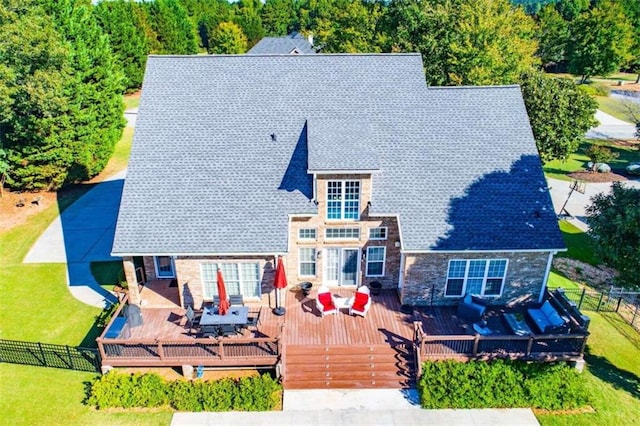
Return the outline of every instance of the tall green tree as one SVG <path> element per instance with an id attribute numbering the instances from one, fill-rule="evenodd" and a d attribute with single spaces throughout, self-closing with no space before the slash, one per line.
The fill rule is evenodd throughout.
<path id="1" fill-rule="evenodd" d="M 122 0 L 101 2 L 96 5 L 94 10 L 98 24 L 109 37 L 110 46 L 124 74 L 126 91 L 135 91 L 141 87 L 147 58 L 150 50 L 144 32 L 144 26 L 134 9 L 139 7 L 135 2 Z"/>
<path id="2" fill-rule="evenodd" d="M 202 49 L 209 50 L 208 42 L 211 34 L 221 22 L 230 21 L 231 6 L 229 2 L 225 0 L 179 0 L 180 5 L 184 8 L 193 26 L 197 31 L 199 44 Z"/>
<path id="3" fill-rule="evenodd" d="M 597 7 L 582 14 L 570 24 L 571 40 L 568 46 L 568 69 L 572 74 L 582 76 L 582 82 L 595 75 L 605 76 L 619 70 L 621 66 L 628 63 L 633 57 L 631 50 L 633 43 L 633 30 L 627 16 L 618 3 L 610 1 L 601 2 Z"/>
<path id="4" fill-rule="evenodd" d="M 304 31 L 313 35 L 315 44 L 321 46 L 323 52 L 334 53 L 340 53 L 377 52 L 381 51 L 384 44 L 384 36 L 381 31 L 381 20 L 384 12 L 382 3 L 375 1 L 370 2 L 361 0 L 305 0 L 300 3 L 300 25 Z"/>
<path id="5" fill-rule="evenodd" d="M 470 85 L 507 84 L 516 82 L 521 74 L 536 65 L 538 61 L 534 55 L 538 45 L 535 39 L 535 22 L 520 8 L 516 8 L 506 0 L 436 0 L 430 1 L 406 0 L 391 3 L 386 25 L 392 41 L 391 51 L 418 51 L 422 53 L 428 83 L 434 85 Z"/>
<path id="6" fill-rule="evenodd" d="M 539 44 L 537 56 L 538 54 L 544 67 L 556 67 L 566 61 L 566 55 L 567 43 L 570 37 L 569 28 L 569 24 L 562 16 L 553 5 L 547 5 L 537 14 L 538 26 L 537 37 Z"/>
<path id="7" fill-rule="evenodd" d="M 195 54 L 198 50 L 196 39 L 196 29 L 192 23 L 183 7 L 179 4 L 177 0 L 155 0 L 152 2 L 144 3 L 147 13 L 150 25 L 156 37 L 158 49 L 156 53 L 165 54 Z"/>
<path id="8" fill-rule="evenodd" d="M 640 189 L 624 187 L 619 182 L 615 182 L 612 187 L 612 192 L 608 194 L 601 193 L 592 198 L 592 203 L 587 209 L 587 216 L 589 220 L 590 229 L 589 233 L 595 238 L 596 242 L 594 248 L 599 257 L 608 265 L 616 269 L 618 273 L 616 281 L 619 285 L 627 287 L 640 287 Z"/>
<path id="9" fill-rule="evenodd" d="M 544 162 L 556 159 L 565 159 L 572 153 L 576 151 L 586 132 L 597 123 L 594 116 L 598 103 L 590 96 L 584 92 L 571 80 L 551 78 L 537 72 L 523 74 L 520 82 L 524 100 L 539 153 Z"/>
<path id="10" fill-rule="evenodd" d="M 261 18 L 266 36 L 284 36 L 299 28 L 296 6 L 292 0 L 266 0 L 261 11 Z"/>
<path id="11" fill-rule="evenodd" d="M 559 0 L 556 4 L 556 8 L 566 21 L 572 21 L 576 18 L 581 14 L 589 9 L 591 5 L 591 0 Z"/>
<path id="12" fill-rule="evenodd" d="M 96 175 L 105 167 L 122 132 L 125 122 L 123 116 L 124 106 L 122 99 L 124 77 L 111 50 L 108 39 L 96 22 L 91 3 L 87 0 L 41 0 L 45 5 L 45 10 L 52 16 L 56 27 L 68 46 L 68 60 L 72 77 L 65 82 L 65 93 L 69 101 L 67 120 L 71 130 L 70 142 L 74 156 L 74 164 L 68 171 L 67 181 L 73 182 L 83 180 Z"/>
<path id="13" fill-rule="evenodd" d="M 261 14 L 262 4 L 261 0 L 242 0 L 237 3 L 235 8 L 233 11 L 235 17 L 234 22 L 239 25 L 248 40 L 249 46 L 253 46 L 264 37 L 265 33 L 262 22 Z"/>
<path id="14" fill-rule="evenodd" d="M 213 31 L 208 43 L 209 47 L 209 53 L 216 54 L 241 54 L 247 52 L 247 39 L 239 26 L 232 22 L 223 22 L 218 25 L 215 31 Z"/>

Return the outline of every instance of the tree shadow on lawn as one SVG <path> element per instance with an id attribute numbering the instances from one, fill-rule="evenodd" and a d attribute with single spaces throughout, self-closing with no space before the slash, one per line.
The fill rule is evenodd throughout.
<path id="1" fill-rule="evenodd" d="M 640 378 L 635 374 L 617 367 L 604 357 L 591 354 L 587 351 L 584 357 L 589 366 L 589 371 L 595 376 L 617 388 L 625 391 L 635 398 L 640 398 Z"/>

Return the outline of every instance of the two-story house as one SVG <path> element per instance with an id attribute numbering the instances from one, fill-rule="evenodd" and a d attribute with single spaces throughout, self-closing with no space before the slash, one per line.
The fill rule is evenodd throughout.
<path id="1" fill-rule="evenodd" d="M 564 248 L 519 87 L 426 87 L 420 54 L 321 54 L 309 55 L 151 56 L 148 60 L 133 145 L 116 230 L 112 254 L 123 257 L 128 282 L 135 283 L 135 264 L 143 265 L 148 280 L 167 279 L 177 282 L 181 305 L 200 305 L 216 297 L 216 269 L 221 268 L 229 291 L 257 301 L 272 291 L 274 257 L 282 254 L 290 287 L 306 281 L 329 286 L 361 286 L 377 281 L 387 288 L 397 288 L 402 303 L 416 305 L 453 305 L 466 293 L 481 294 L 497 305 L 539 300 L 547 279 L 553 254 Z M 142 302 L 136 286 L 131 285 L 131 302 Z"/>

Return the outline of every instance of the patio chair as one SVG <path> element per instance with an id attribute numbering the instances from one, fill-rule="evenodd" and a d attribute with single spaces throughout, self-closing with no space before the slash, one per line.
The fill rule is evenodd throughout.
<path id="1" fill-rule="evenodd" d="M 370 292 L 369 288 L 365 286 L 360 286 L 357 290 L 355 294 L 353 302 L 349 308 L 350 315 L 357 315 L 365 317 L 371 305 L 371 301 Z"/>
<path id="2" fill-rule="evenodd" d="M 195 312 L 192 308 L 191 306 L 188 306 L 186 311 L 185 313 L 186 321 L 186 325 L 188 329 L 188 334 L 191 335 L 193 328 L 197 326 L 199 323 L 200 319 L 200 315 Z"/>
<path id="3" fill-rule="evenodd" d="M 249 314 L 248 315 L 247 326 L 256 327 L 256 329 L 260 321 L 260 318 L 262 307 L 259 307 L 256 313 L 255 309 L 254 311 L 250 310 Z"/>
<path id="4" fill-rule="evenodd" d="M 323 317 L 332 314 L 336 314 L 338 311 L 335 305 L 331 294 L 329 290 L 326 286 L 321 286 L 318 290 L 316 301 L 316 305 L 320 312 Z"/>

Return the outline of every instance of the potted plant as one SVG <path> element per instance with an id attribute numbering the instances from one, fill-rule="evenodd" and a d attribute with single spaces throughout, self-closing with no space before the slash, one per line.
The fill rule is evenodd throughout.
<path id="1" fill-rule="evenodd" d="M 372 281 L 369 285 L 370 290 L 371 294 L 376 296 L 380 294 L 382 288 L 382 284 L 380 282 L 376 281 Z"/>

